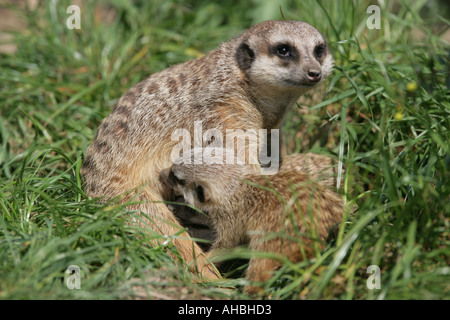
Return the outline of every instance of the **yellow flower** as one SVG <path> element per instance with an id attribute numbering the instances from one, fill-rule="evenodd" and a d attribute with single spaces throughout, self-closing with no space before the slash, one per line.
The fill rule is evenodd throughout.
<path id="1" fill-rule="evenodd" d="M 410 82 L 406 85 L 406 90 L 409 92 L 414 92 L 416 91 L 418 87 L 416 82 L 414 81 Z"/>
<path id="2" fill-rule="evenodd" d="M 396 112 L 394 115 L 394 119 L 399 121 L 403 119 L 403 117 L 404 117 L 402 112 Z"/>

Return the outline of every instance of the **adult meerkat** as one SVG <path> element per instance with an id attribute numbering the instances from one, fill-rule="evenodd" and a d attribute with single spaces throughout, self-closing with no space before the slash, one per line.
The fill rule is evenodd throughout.
<path id="1" fill-rule="evenodd" d="M 281 254 L 296 262 L 312 255 L 315 247 L 322 248 L 331 230 L 342 221 L 344 206 L 342 199 L 328 187 L 314 181 L 304 173 L 294 170 L 281 170 L 275 175 L 267 176 L 256 174 L 249 165 L 227 164 L 220 164 L 220 161 L 212 164 L 188 164 L 185 157 L 174 163 L 172 167 L 161 171 L 160 178 L 162 185 L 171 192 L 183 196 L 187 203 L 205 212 L 210 220 L 214 233 L 211 255 L 215 254 L 215 250 L 231 248 L 246 244 L 253 250 Z M 248 280 L 262 282 L 271 277 L 271 272 L 281 264 L 278 260 L 266 258 L 259 259 L 251 258 L 246 273 Z M 258 287 L 250 286 L 245 289 L 251 293 L 258 292 Z M 193 152 L 201 153 L 202 149 L 197 149 Z"/>
<path id="2" fill-rule="evenodd" d="M 93 143 L 87 149 L 82 170 L 87 196 L 109 199 L 122 195 L 122 202 L 127 203 L 131 199 L 139 204 L 130 205 L 129 209 L 144 213 L 152 229 L 172 240 L 184 260 L 189 264 L 195 260 L 197 268 L 205 277 L 213 278 L 217 277 L 203 256 L 203 252 L 185 233 L 177 237 L 173 237 L 181 228 L 173 213 L 163 204 L 158 178 L 160 171 L 171 166 L 173 162 L 171 154 L 180 141 L 171 138 L 173 131 L 178 128 L 187 129 L 192 135 L 196 121 L 202 121 L 203 129 L 216 129 L 225 135 L 226 129 L 240 129 L 244 131 L 254 129 L 273 129 L 279 127 L 288 108 L 293 105 L 302 94 L 313 87 L 332 72 L 333 60 L 323 35 L 308 23 L 296 21 L 268 21 L 256 25 L 241 35 L 223 44 L 202 58 L 176 65 L 155 74 L 131 88 L 120 100 L 110 115 L 101 123 Z M 148 224 L 139 221 L 140 226 L 148 228 Z"/>
<path id="3" fill-rule="evenodd" d="M 169 207 L 182 226 L 188 229 L 189 234 L 196 240 L 198 245 L 205 251 L 209 250 L 214 239 L 214 227 L 212 222 L 207 213 L 190 208 L 181 195 L 177 195 L 168 188 L 163 195 L 164 200 L 169 202 Z M 280 171 L 297 171 L 304 174 L 310 179 L 334 190 L 337 185 L 337 171 L 336 165 L 332 158 L 327 156 L 313 153 L 304 153 L 302 154 L 293 154 L 286 156 L 280 168 Z"/>

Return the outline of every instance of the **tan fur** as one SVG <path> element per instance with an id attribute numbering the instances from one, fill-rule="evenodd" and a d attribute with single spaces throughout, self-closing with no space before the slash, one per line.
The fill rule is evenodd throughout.
<path id="1" fill-rule="evenodd" d="M 160 177 L 163 186 L 176 194 L 182 195 L 187 202 L 208 214 L 215 236 L 211 251 L 213 256 L 215 250 L 235 247 L 247 243 L 251 249 L 285 255 L 291 260 L 296 262 L 312 255 L 315 247 L 322 248 L 332 228 L 341 222 L 344 210 L 343 202 L 339 196 L 330 189 L 308 178 L 306 174 L 291 169 L 281 170 L 276 174 L 271 176 L 255 175 L 248 165 L 208 164 L 201 165 L 176 163 L 171 168 L 162 171 Z M 254 259 L 250 260 L 246 276 L 249 280 L 261 282 L 270 278 L 272 271 L 281 264 L 275 259 Z M 247 292 L 258 292 L 258 287 L 248 287 Z"/>
<path id="2" fill-rule="evenodd" d="M 156 203 L 163 200 L 158 181 L 159 171 L 172 166 L 171 151 L 178 142 L 171 139 L 171 135 L 176 128 L 188 129 L 192 136 L 195 121 L 203 120 L 203 130 L 214 128 L 224 133 L 226 129 L 271 129 L 279 127 L 288 108 L 295 103 L 299 96 L 316 84 L 308 82 L 306 75 L 310 66 L 320 70 L 325 78 L 331 71 L 333 60 L 327 49 L 325 55 L 317 60 L 314 55 L 314 47 L 325 42 L 323 36 L 311 26 L 303 22 L 287 21 L 268 21 L 257 25 L 201 58 L 174 66 L 155 74 L 131 88 L 120 100 L 110 115 L 101 123 L 94 141 L 87 150 L 82 171 L 88 196 L 108 199 L 125 194 L 131 190 L 136 190 L 122 198 L 122 203 L 132 198 L 146 203 L 131 206 L 131 209 L 141 212 L 150 220 L 154 230 L 169 237 L 178 232 L 181 227 L 171 211 L 164 204 Z M 197 259 L 197 267 L 205 277 L 212 278 L 216 276 L 203 258 L 203 252 L 189 237 L 186 232 L 173 241 L 184 260 L 189 263 Z M 287 63 L 276 56 L 268 54 L 275 42 L 290 42 L 299 53 L 298 60 Z M 295 81 L 287 84 L 288 79 Z"/>
<path id="3" fill-rule="evenodd" d="M 303 173 L 313 180 L 331 188 L 336 188 L 337 184 L 337 163 L 330 157 L 318 154 L 310 153 L 303 154 L 292 154 L 286 157 L 280 169 L 282 171 L 290 171 L 294 170 Z"/>

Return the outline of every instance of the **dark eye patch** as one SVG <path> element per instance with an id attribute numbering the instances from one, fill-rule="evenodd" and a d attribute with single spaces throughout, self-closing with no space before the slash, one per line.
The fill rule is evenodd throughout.
<path id="1" fill-rule="evenodd" d="M 288 44 L 284 43 L 281 43 L 274 46 L 270 49 L 270 53 L 277 56 L 281 59 L 287 60 L 296 59 L 298 56 L 297 52 L 294 47 Z"/>
<path id="2" fill-rule="evenodd" d="M 288 57 L 292 55 L 290 46 L 285 45 L 281 45 L 276 48 L 276 49 L 278 56 L 283 57 Z"/>
<path id="3" fill-rule="evenodd" d="M 200 185 L 199 184 L 196 188 L 196 191 L 198 199 L 201 203 L 204 203 L 205 201 L 205 196 L 203 187 Z"/>
<path id="4" fill-rule="evenodd" d="M 317 46 L 316 46 L 314 50 L 314 54 L 317 59 L 319 59 L 321 58 L 325 55 L 326 51 L 326 45 L 322 44 L 321 44 Z"/>
<path id="5" fill-rule="evenodd" d="M 185 181 L 180 179 L 177 177 L 176 176 L 173 171 L 170 171 L 168 178 L 168 180 L 172 182 L 174 184 L 176 184 L 184 186 L 185 182 Z"/>

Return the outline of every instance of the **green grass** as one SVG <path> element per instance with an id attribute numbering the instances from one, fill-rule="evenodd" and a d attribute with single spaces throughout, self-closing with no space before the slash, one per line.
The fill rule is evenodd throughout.
<path id="1" fill-rule="evenodd" d="M 272 18 L 281 19 L 280 4 L 285 18 L 308 21 L 325 34 L 336 59 L 336 70 L 323 87 L 323 93 L 302 100 L 299 105 L 304 111 L 292 110 L 285 124 L 286 146 L 289 152 L 317 152 L 331 155 L 342 162 L 346 169 L 341 190 L 348 202 L 359 206 L 355 213 L 347 215 L 335 242 L 313 259 L 296 264 L 286 263 L 266 285 L 265 292 L 274 299 L 450 299 L 450 178 L 449 174 L 450 160 L 450 48 L 443 35 L 449 28 L 449 8 L 444 1 L 390 1 L 381 6 L 381 30 L 366 28 L 368 1 L 265 1 L 209 3 L 205 1 L 115 1 L 95 1 L 81 9 L 81 30 L 66 29 L 68 1 L 44 2 L 34 11 L 0 3 L 0 11 L 7 7 L 26 19 L 27 30 L 15 33 L 12 42 L 18 46 L 14 55 L 0 53 L 0 299 L 111 299 L 128 297 L 130 279 L 145 279 L 152 284 L 148 293 L 152 297 L 199 298 L 246 298 L 241 289 L 241 279 L 224 281 L 222 287 L 238 286 L 227 291 L 216 285 L 196 284 L 186 268 L 167 254 L 177 250 L 169 245 L 152 246 L 140 230 L 126 223 L 133 213 L 120 206 L 102 205 L 85 196 L 80 170 L 83 154 L 93 138 L 100 122 L 126 90 L 152 73 L 207 52 L 256 22 Z M 72 264 L 81 268 L 81 290 L 67 290 L 65 269 Z M 379 265 L 381 273 L 381 290 L 369 290 L 366 285 L 369 265 Z M 113 22 L 101 22 L 93 9 L 101 7 L 117 12 Z"/>

